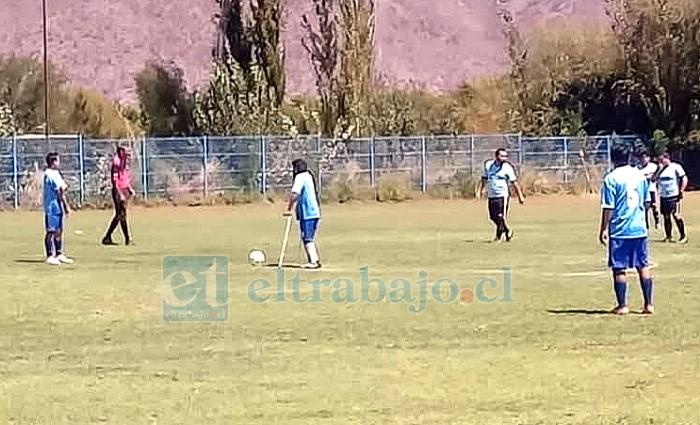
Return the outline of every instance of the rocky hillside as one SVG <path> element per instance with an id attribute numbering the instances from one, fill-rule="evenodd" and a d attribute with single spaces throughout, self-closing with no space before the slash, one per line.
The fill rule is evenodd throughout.
<path id="1" fill-rule="evenodd" d="M 217 8 L 214 0 L 167 1 L 163 0 L 47 0 L 49 5 L 50 59 L 62 67 L 70 79 L 78 84 L 100 90 L 115 100 L 130 102 L 134 100 L 133 77 L 149 59 L 157 58 L 176 61 L 184 70 L 189 85 L 196 86 L 206 81 L 210 68 L 211 51 L 214 41 L 214 26 L 212 16 Z M 501 71 L 505 65 L 504 48 L 497 11 L 499 3 L 510 3 L 526 27 L 544 21 L 554 26 L 561 26 L 560 16 L 572 17 L 577 21 L 600 24 L 605 22 L 600 0 L 377 0 L 377 72 L 397 84 L 413 82 L 433 90 L 449 90 L 464 80 Z M 0 0 L 0 54 L 42 55 L 41 1 L 37 0 Z M 310 9 L 311 0 L 287 0 L 286 33 L 288 80 L 290 91 L 296 93 L 312 91 L 314 80 L 306 54 L 299 40 L 301 36 L 300 16 Z"/>

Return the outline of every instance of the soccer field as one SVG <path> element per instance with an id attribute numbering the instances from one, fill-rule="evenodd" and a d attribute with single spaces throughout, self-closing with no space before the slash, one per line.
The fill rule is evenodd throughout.
<path id="1" fill-rule="evenodd" d="M 654 233 L 651 252 L 656 282 L 654 316 L 640 316 L 641 296 L 636 276 L 630 274 L 630 304 L 635 314 L 623 317 L 602 314 L 615 304 L 604 248 L 596 242 L 600 212 L 597 197 L 529 197 L 525 206 L 512 205 L 510 219 L 516 237 L 510 244 L 490 244 L 493 233 L 484 202 L 419 200 L 404 204 L 326 205 L 317 240 L 324 268 L 315 272 L 286 268 L 285 302 L 256 302 L 255 296 L 277 293 L 276 269 L 247 264 L 248 251 L 260 247 L 274 263 L 284 235 L 283 204 L 226 207 L 133 209 L 130 217 L 136 246 L 99 246 L 110 211 L 78 211 L 69 219 L 65 247 L 77 264 L 54 267 L 43 264 L 41 212 L 0 212 L 3 301 L 0 308 L 0 423 L 13 424 L 425 424 L 700 424 L 700 274 L 697 262 L 700 239 L 700 196 L 688 194 L 683 207 L 690 240 L 688 245 L 662 244 L 660 231 Z M 163 319 L 162 257 L 168 255 L 221 255 L 229 257 L 228 322 L 174 322 Z M 384 282 L 387 292 L 380 303 L 337 302 L 334 286 L 321 285 L 315 296 L 311 279 L 350 280 L 359 299 L 363 272 Z M 421 280 L 427 283 L 426 304 L 391 301 L 391 280 L 408 279 L 414 299 L 420 299 Z M 436 297 L 429 285 L 442 278 L 454 280 L 467 301 L 438 302 L 451 295 L 447 283 Z M 293 226 L 285 263 L 301 262 L 297 226 Z M 274 287 L 263 290 L 248 291 L 255 279 L 267 279 Z M 293 279 L 298 272 L 300 282 L 295 301 Z"/>

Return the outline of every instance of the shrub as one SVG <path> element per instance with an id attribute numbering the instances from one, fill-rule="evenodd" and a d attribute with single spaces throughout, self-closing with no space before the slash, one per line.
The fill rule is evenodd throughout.
<path id="1" fill-rule="evenodd" d="M 411 180 L 409 175 L 403 174 L 383 174 L 378 180 L 377 187 L 376 200 L 380 202 L 402 202 L 411 199 Z"/>

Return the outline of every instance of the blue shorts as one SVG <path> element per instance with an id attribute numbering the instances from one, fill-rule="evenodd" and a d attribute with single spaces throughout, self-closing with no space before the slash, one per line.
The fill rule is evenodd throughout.
<path id="1" fill-rule="evenodd" d="M 309 243 L 314 241 L 314 239 L 320 219 L 317 218 L 315 219 L 300 220 L 300 224 L 301 236 L 304 243 Z"/>
<path id="2" fill-rule="evenodd" d="M 45 214 L 44 219 L 45 217 L 45 227 L 47 232 L 55 232 L 63 229 L 63 221 L 64 217 L 62 213 L 57 214 L 53 213 Z"/>
<path id="3" fill-rule="evenodd" d="M 609 244 L 609 251 L 608 266 L 615 271 L 624 271 L 627 269 L 640 269 L 649 265 L 648 256 L 648 237 L 628 239 L 619 239 L 611 238 Z"/>

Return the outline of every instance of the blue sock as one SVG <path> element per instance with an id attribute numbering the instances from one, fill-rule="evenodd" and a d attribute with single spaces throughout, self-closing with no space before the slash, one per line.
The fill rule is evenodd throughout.
<path id="1" fill-rule="evenodd" d="M 54 245 L 53 242 L 53 238 L 49 237 L 45 237 L 44 241 L 45 245 L 46 255 L 47 259 L 53 255 L 53 249 Z"/>
<path id="2" fill-rule="evenodd" d="M 56 256 L 61 255 L 62 251 L 62 240 L 60 239 L 54 238 L 53 243 L 54 241 L 54 245 Z"/>
<path id="3" fill-rule="evenodd" d="M 627 286 L 628 286 L 626 282 L 619 282 L 615 279 L 614 288 L 617 301 L 619 307 L 626 306 L 627 304 Z"/>
<path id="4" fill-rule="evenodd" d="M 651 278 L 649 279 L 640 279 L 643 294 L 644 302 L 645 306 L 653 304 L 653 279 Z"/>

